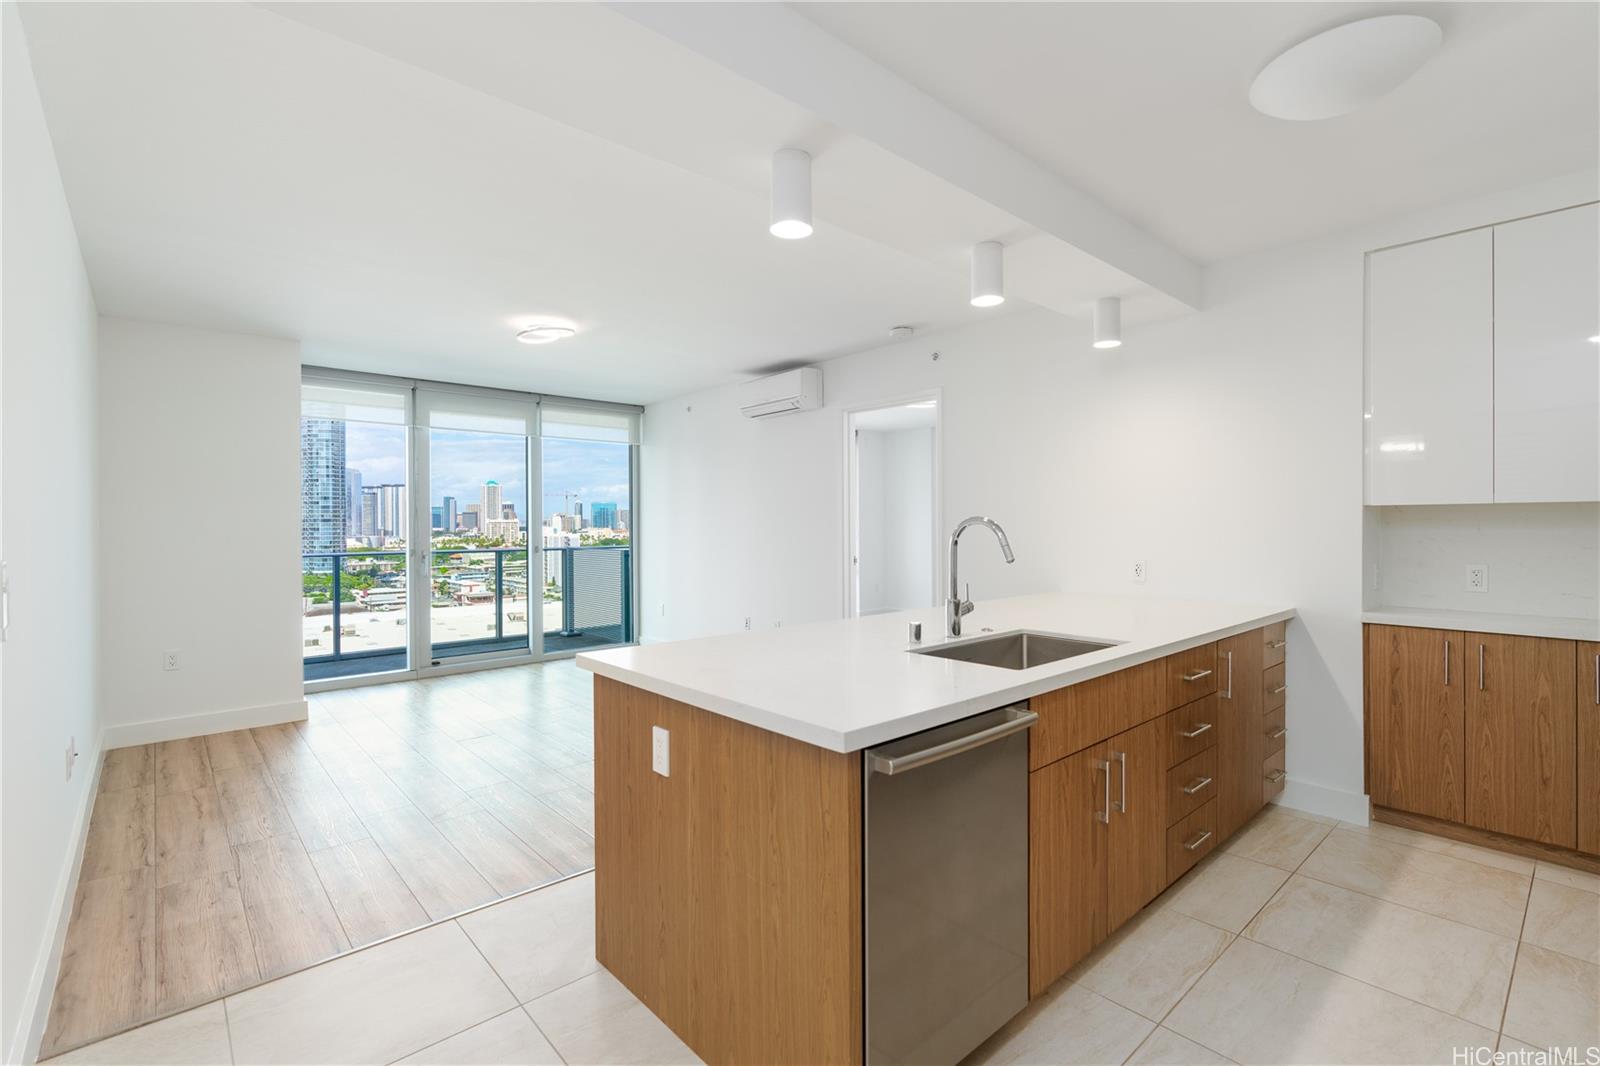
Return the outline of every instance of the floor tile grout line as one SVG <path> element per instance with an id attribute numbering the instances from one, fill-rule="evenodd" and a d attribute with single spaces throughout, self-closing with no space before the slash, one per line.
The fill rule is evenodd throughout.
<path id="1" fill-rule="evenodd" d="M 229 1060 L 231 1064 L 236 1062 L 236 1055 L 232 1044 L 231 1023 L 228 1007 L 229 996 L 224 996 L 221 1000 L 223 1015 L 225 1036 L 229 1050 Z"/>
<path id="2" fill-rule="evenodd" d="M 1438 850 L 1422 847 L 1409 841 L 1387 837 L 1381 833 L 1369 833 L 1370 826 L 1374 824 L 1399 829 L 1407 828 L 1380 822 L 1370 822 L 1368 827 L 1342 822 L 1334 829 L 1363 836 L 1369 836 L 1380 843 L 1408 848 L 1423 853 L 1470 863 L 1490 869 L 1521 875 L 1519 871 L 1446 850 Z M 1509 852 L 1501 852 L 1491 848 L 1483 848 L 1488 851 L 1536 864 L 1535 868 L 1528 871 L 1527 876 L 1536 876 L 1537 861 Z M 1473 845 L 1447 837 L 1423 834 L 1415 830 L 1407 830 L 1455 845 L 1470 848 L 1482 846 Z"/>
<path id="3" fill-rule="evenodd" d="M 526 1008 L 527 1002 L 522 1001 L 515 991 L 511 988 L 509 983 L 494 965 L 469 931 L 459 920 L 454 920 L 463 935 L 483 960 L 485 964 L 507 990 L 515 1005 L 512 1009 L 522 1011 L 524 1015 L 561 1059 L 564 1064 L 567 1060 L 560 1050 L 539 1025 L 537 1021 Z M 585 973 L 585 977 L 590 975 Z"/>
<path id="4" fill-rule="evenodd" d="M 1530 907 L 1533 885 L 1531 878 L 1527 894 L 1525 898 L 1523 915 L 1513 955 L 1511 974 L 1507 982 L 1506 994 L 1502 1006 L 1496 1044 L 1497 1050 L 1501 1038 L 1505 1036 L 1505 1024 L 1509 1009 L 1510 996 L 1515 982 L 1517 964 L 1520 960 L 1521 949 L 1526 928 L 1527 916 Z"/>
<path id="5" fill-rule="evenodd" d="M 392 1059 L 387 1059 L 384 1066 L 393 1066 L 407 1058 L 424 1052 L 480 1026 L 496 1020 L 520 1009 L 520 1005 L 513 1006 L 456 1030 L 413 1050 L 404 1053 Z"/>
<path id="6" fill-rule="evenodd" d="M 1379 902 L 1384 903 L 1460 926 L 1503 939 L 1518 939 L 1498 930 L 1488 929 L 1459 919 L 1440 914 L 1342 884 L 1314 874 L 1296 871 L 1292 876 L 1299 876 L 1311 881 L 1343 890 Z"/>

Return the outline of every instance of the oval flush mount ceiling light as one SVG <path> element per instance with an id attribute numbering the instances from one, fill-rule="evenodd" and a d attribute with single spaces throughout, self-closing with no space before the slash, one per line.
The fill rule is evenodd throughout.
<path id="1" fill-rule="evenodd" d="M 1258 111 L 1275 118 L 1300 121 L 1325 119 L 1346 114 L 1387 94 L 1412 76 L 1440 46 L 1444 34 L 1438 23 L 1421 15 L 1397 14 L 1369 18 L 1347 23 L 1304 40 L 1269 62 L 1250 86 L 1249 101 Z"/>
<path id="2" fill-rule="evenodd" d="M 516 334 L 516 338 L 519 342 L 532 345 L 552 343 L 575 335 L 577 329 L 567 326 L 548 324 L 538 324 L 523 329 Z"/>
<path id="3" fill-rule="evenodd" d="M 771 218 L 769 230 L 774 236 L 785 239 L 800 239 L 812 235 L 811 156 L 802 150 L 787 148 L 775 153 L 772 160 L 771 187 Z"/>

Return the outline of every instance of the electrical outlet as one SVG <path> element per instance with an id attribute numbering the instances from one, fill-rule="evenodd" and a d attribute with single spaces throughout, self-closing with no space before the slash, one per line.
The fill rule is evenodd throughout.
<path id="1" fill-rule="evenodd" d="M 180 668 L 179 659 L 179 651 L 175 650 L 164 651 L 163 660 L 163 669 L 166 671 L 175 671 Z"/>
<path id="2" fill-rule="evenodd" d="M 743 628 L 747 631 L 752 629 L 752 618 L 749 616 L 745 616 L 744 621 Z"/>
<path id="3" fill-rule="evenodd" d="M 670 777 L 670 771 L 669 730 L 659 726 L 652 726 L 652 768 L 654 772 L 664 777 Z"/>
<path id="4" fill-rule="evenodd" d="M 78 753 L 76 747 L 75 737 L 69 739 L 69 743 L 65 752 L 65 778 L 69 782 L 72 778 Z"/>
<path id="5" fill-rule="evenodd" d="M 1489 589 L 1489 567 L 1485 564 L 1469 564 L 1466 569 L 1466 579 L 1465 590 L 1474 593 L 1487 593 Z"/>
<path id="6" fill-rule="evenodd" d="M 1137 584 L 1142 584 L 1146 583 L 1147 577 L 1147 563 L 1142 560 L 1136 560 L 1132 565 L 1131 577 L 1133 582 Z"/>

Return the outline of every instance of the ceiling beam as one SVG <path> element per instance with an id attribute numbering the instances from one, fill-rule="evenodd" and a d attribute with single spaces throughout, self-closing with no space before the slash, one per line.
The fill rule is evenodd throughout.
<path id="1" fill-rule="evenodd" d="M 841 129 L 865 139 L 1192 308 L 1202 306 L 1201 269 L 1172 248 L 1029 157 L 830 34 L 787 5 L 778 3 L 682 3 L 616 2 L 608 7 L 805 109 Z"/>

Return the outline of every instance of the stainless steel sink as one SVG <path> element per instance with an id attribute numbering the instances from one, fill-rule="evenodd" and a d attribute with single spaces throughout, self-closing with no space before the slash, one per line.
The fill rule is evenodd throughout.
<path id="1" fill-rule="evenodd" d="M 1018 631 L 984 638 L 967 640 L 925 649 L 915 649 L 913 653 L 929 656 L 1015 670 L 1020 670 L 1085 654 L 1114 646 L 1118 642 L 1089 640 L 1034 631 Z"/>

